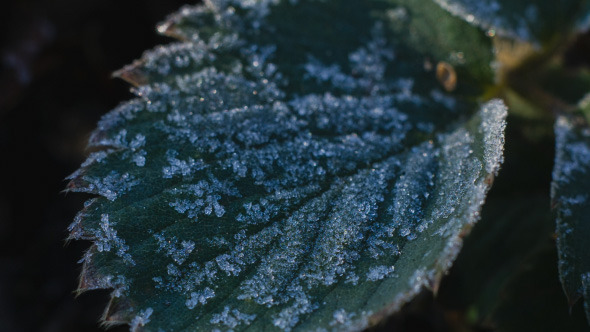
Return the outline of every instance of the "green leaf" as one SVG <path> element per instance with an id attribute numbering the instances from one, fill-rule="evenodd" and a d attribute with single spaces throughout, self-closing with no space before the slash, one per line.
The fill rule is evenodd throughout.
<path id="1" fill-rule="evenodd" d="M 502 36 L 535 43 L 541 43 L 570 34 L 572 30 L 582 31 L 588 29 L 590 22 L 590 2 L 583 0 L 544 1 L 506 0 L 433 0 L 450 12 L 463 18 L 467 21 L 488 30 L 488 34 L 492 36 L 497 34 Z"/>
<path id="2" fill-rule="evenodd" d="M 556 231 L 558 236 L 559 269 L 561 282 L 571 305 L 583 296 L 586 301 L 586 314 L 590 322 L 590 244 L 588 240 L 590 236 L 590 200 L 588 188 L 590 188 L 590 130 L 582 117 L 577 118 L 573 115 L 563 115 L 558 117 L 555 125 L 556 143 L 556 153 L 552 187 L 552 197 L 557 219 Z"/>
<path id="3" fill-rule="evenodd" d="M 95 151 L 71 178 L 69 190 L 100 195 L 88 201 L 71 226 L 71 238 L 95 241 L 84 258 L 80 289 L 115 288 L 104 318 L 106 323 L 130 323 L 131 328 L 158 331 L 233 329 L 270 330 L 363 329 L 398 309 L 425 286 L 435 287 L 461 248 L 461 239 L 478 217 L 483 200 L 502 159 L 506 107 L 497 99 L 480 106 L 476 99 L 491 81 L 489 40 L 477 30 L 428 1 L 206 1 L 204 6 L 186 7 L 158 29 L 184 41 L 147 52 L 143 58 L 117 74 L 135 84 L 137 98 L 119 106 L 101 120 L 88 145 Z M 437 80 L 433 66 L 443 61 L 448 75 Z M 425 28 L 438 24 L 455 34 L 437 34 Z M 442 91 L 451 77 L 458 80 L 453 94 Z M 429 40 L 440 49 L 432 50 L 424 47 Z"/>

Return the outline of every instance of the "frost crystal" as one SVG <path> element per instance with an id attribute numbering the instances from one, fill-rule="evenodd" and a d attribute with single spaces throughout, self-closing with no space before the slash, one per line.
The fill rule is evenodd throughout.
<path id="1" fill-rule="evenodd" d="M 181 189 L 175 189 L 170 192 L 176 195 L 181 196 L 189 195 L 197 199 L 177 199 L 173 202 L 169 203 L 169 206 L 174 208 L 178 212 L 182 214 L 186 213 L 188 217 L 197 221 L 200 215 L 206 215 L 207 216 L 214 215 L 219 218 L 225 214 L 225 210 L 224 206 L 220 204 L 220 200 L 224 197 L 240 197 L 239 192 L 229 182 L 211 178 L 211 181 L 199 181 L 197 184 L 185 186 Z"/>
<path id="2" fill-rule="evenodd" d="M 367 274 L 367 280 L 372 281 L 380 280 L 391 275 L 394 271 L 394 267 L 392 266 L 374 266 L 376 267 L 371 267 L 371 268 Z"/>
<path id="3" fill-rule="evenodd" d="M 189 157 L 187 160 L 180 160 L 175 157 L 179 154 L 174 150 L 168 150 L 166 153 L 169 166 L 165 166 L 162 170 L 164 178 L 171 178 L 176 175 L 186 176 L 190 175 L 194 172 L 205 167 L 204 163 L 201 161 L 196 161 L 192 158 Z"/>
<path id="4" fill-rule="evenodd" d="M 190 309 L 194 309 L 197 304 L 204 305 L 206 304 L 208 300 L 214 297 L 215 297 L 215 292 L 211 289 L 207 287 L 203 290 L 198 292 L 194 292 L 190 293 L 190 299 L 189 299 L 185 302 L 186 306 Z"/>
<path id="5" fill-rule="evenodd" d="M 504 143 L 504 134 L 506 123 L 502 121 L 507 115 L 507 108 L 500 100 L 496 100 L 489 103 L 483 108 L 482 115 L 485 119 L 481 123 L 480 128 L 484 135 L 484 142 L 499 142 L 503 147 Z M 491 145 L 484 145 L 484 158 L 486 171 L 490 174 L 496 174 L 500 165 L 503 161 L 503 150 Z"/>
<path id="6" fill-rule="evenodd" d="M 82 178 L 88 182 L 87 187 L 77 188 L 76 191 L 94 193 L 98 194 L 112 201 L 114 201 L 119 195 L 124 193 L 140 183 L 140 181 L 133 178 L 135 177 L 127 173 L 120 175 L 115 171 L 113 170 L 110 174 L 103 178 L 99 178 L 90 176 L 85 176 Z"/>
<path id="7" fill-rule="evenodd" d="M 129 250 L 129 246 L 125 244 L 125 240 L 124 240 L 117 236 L 117 232 L 114 228 L 116 224 L 109 221 L 109 214 L 102 214 L 101 216 L 100 229 L 98 229 L 94 232 L 95 238 L 95 244 L 99 252 L 110 251 L 115 248 L 117 256 L 121 257 L 127 263 L 131 265 L 135 265 L 135 262 L 127 251 Z"/>
<path id="8" fill-rule="evenodd" d="M 350 326 L 352 322 L 352 318 L 357 315 L 354 313 L 347 313 L 346 310 L 342 309 L 337 309 L 333 314 L 333 320 L 328 324 L 331 326 L 337 326 L 339 325 L 343 327 Z"/>
<path id="9" fill-rule="evenodd" d="M 213 324 L 218 325 L 222 325 L 232 329 L 236 327 L 241 324 L 247 325 L 256 318 L 256 314 L 250 315 L 242 313 L 238 310 L 234 309 L 230 309 L 230 306 L 225 306 L 223 312 L 216 314 L 214 314 L 210 321 Z"/>
<path id="10" fill-rule="evenodd" d="M 146 325 L 146 324 L 150 322 L 150 317 L 153 313 L 153 309 L 151 308 L 147 308 L 147 309 L 140 311 L 132 320 L 130 324 L 131 328 L 131 330 L 137 329 L 138 327 L 142 327 Z"/>
<path id="11" fill-rule="evenodd" d="M 157 252 L 164 250 L 168 256 L 173 258 L 173 259 L 177 264 L 182 265 L 187 258 L 193 251 L 195 248 L 195 242 L 191 241 L 182 241 L 179 245 L 177 238 L 173 237 L 167 240 L 166 239 L 163 232 L 158 234 L 154 234 L 154 238 L 158 241 L 159 248 L 158 248 Z"/>

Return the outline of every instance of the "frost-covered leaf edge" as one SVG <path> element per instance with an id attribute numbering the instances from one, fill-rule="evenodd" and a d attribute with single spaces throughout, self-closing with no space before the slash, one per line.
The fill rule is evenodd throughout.
<path id="1" fill-rule="evenodd" d="M 582 111 L 574 114 L 559 114 L 555 122 L 555 162 L 552 176 L 551 191 L 552 206 L 556 223 L 558 262 L 559 277 L 565 294 L 571 307 L 579 300 L 583 298 L 586 317 L 590 325 L 590 274 L 588 256 L 578 238 L 573 237 L 575 233 L 587 233 L 589 217 L 579 213 L 588 209 L 588 194 L 584 195 L 580 190 L 580 184 L 588 183 L 588 170 L 590 170 L 590 145 L 590 129 Z M 588 95 L 579 103 L 582 109 L 587 110 Z M 572 173 L 577 176 L 572 179 Z M 579 178 L 586 174 L 585 178 Z"/>

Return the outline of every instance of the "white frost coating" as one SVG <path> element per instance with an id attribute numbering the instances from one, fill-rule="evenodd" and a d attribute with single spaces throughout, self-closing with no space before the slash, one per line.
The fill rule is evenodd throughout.
<path id="1" fill-rule="evenodd" d="M 301 315 L 310 313 L 318 308 L 318 304 L 312 302 L 309 295 L 305 292 L 301 286 L 290 286 L 288 290 L 290 297 L 294 299 L 287 307 L 274 316 L 272 321 L 273 325 L 287 332 L 291 331 L 293 327 L 295 327 L 299 321 Z"/>
<path id="2" fill-rule="evenodd" d="M 141 134 L 137 134 L 133 140 L 129 143 L 129 147 L 132 153 L 133 153 L 131 159 L 137 166 L 141 167 L 145 166 L 147 152 L 141 148 L 145 146 L 146 141 L 146 137 Z"/>
<path id="3" fill-rule="evenodd" d="M 181 273 L 177 265 L 170 263 L 172 264 L 168 264 L 167 269 L 168 276 L 169 275 L 175 277 L 177 277 L 181 276 Z"/>
<path id="4" fill-rule="evenodd" d="M 144 110 L 145 106 L 144 103 L 138 100 L 133 100 L 120 105 L 110 112 L 104 115 L 98 123 L 98 129 L 93 132 L 89 140 L 89 147 L 112 147 L 113 139 L 122 143 L 118 138 L 121 133 L 121 128 L 115 135 L 113 131 L 121 127 L 128 121 L 135 119 L 140 112 Z M 119 148 L 127 146 L 123 143 L 122 146 L 116 146 Z"/>
<path id="5" fill-rule="evenodd" d="M 420 292 L 424 286 L 427 286 L 430 281 L 433 280 L 434 275 L 434 271 L 427 271 L 426 268 L 420 268 L 414 272 L 408 281 L 408 284 L 411 288 L 410 292 L 416 294 Z"/>
<path id="6" fill-rule="evenodd" d="M 504 145 L 504 134 L 506 123 L 503 119 L 505 119 L 507 115 L 507 108 L 502 100 L 497 99 L 489 102 L 485 105 L 480 113 L 482 117 L 482 120 L 480 128 L 484 136 L 484 142 L 494 142 L 494 144 L 484 144 L 484 152 L 485 168 L 488 173 L 496 175 L 500 165 L 503 161 L 503 148 L 498 148 L 498 146 L 503 147 Z"/>
<path id="7" fill-rule="evenodd" d="M 207 287 L 201 291 L 195 292 L 191 292 L 190 297 L 185 303 L 185 304 L 188 308 L 189 309 L 194 309 L 198 304 L 203 305 L 205 305 L 209 299 L 215 297 L 215 293 L 211 288 Z"/>
<path id="8" fill-rule="evenodd" d="M 225 213 L 225 208 L 220 202 L 221 198 L 240 197 L 239 193 L 230 181 L 221 181 L 211 176 L 209 181 L 202 180 L 195 184 L 181 187 L 182 188 L 170 190 L 170 193 L 180 196 L 191 195 L 194 199 L 177 199 L 173 202 L 169 202 L 169 206 L 174 208 L 178 213 L 185 214 L 191 219 L 198 222 L 199 216 L 214 216 L 221 218 Z"/>
<path id="9" fill-rule="evenodd" d="M 434 185 L 435 173 L 435 160 L 438 156 L 438 152 L 434 147 L 433 142 L 426 142 L 417 147 L 413 148 L 408 159 L 406 161 L 403 173 L 399 178 L 395 185 L 393 202 L 388 208 L 387 212 L 389 217 L 393 220 L 393 225 L 387 227 L 379 237 L 387 236 L 391 236 L 396 229 L 401 236 L 405 237 L 409 240 L 414 240 L 417 236 L 415 229 L 424 222 L 423 204 L 429 198 L 431 189 Z"/>
<path id="10" fill-rule="evenodd" d="M 318 60 L 310 55 L 308 57 L 308 63 L 304 67 L 307 73 L 304 77 L 307 78 L 313 78 L 319 82 L 329 82 L 333 85 L 346 91 L 350 91 L 356 87 L 356 83 L 353 77 L 342 72 L 339 66 L 335 64 L 327 66 L 323 64 Z"/>
<path id="11" fill-rule="evenodd" d="M 531 27 L 538 19 L 538 9 L 535 4 L 528 5 L 523 13 L 514 12 L 508 9 L 504 10 L 497 0 L 433 0 L 443 8 L 452 14 L 461 17 L 471 24 L 477 25 L 487 30 L 491 28 L 494 32 L 504 36 L 519 39 L 525 41 L 536 42 Z"/>
<path id="12" fill-rule="evenodd" d="M 349 313 L 344 309 L 339 309 L 333 312 L 333 319 L 329 324 L 329 326 L 336 327 L 334 326 L 348 327 L 352 325 L 352 320 L 356 315 L 357 314 L 353 312 Z"/>
<path id="13" fill-rule="evenodd" d="M 458 210 L 463 204 L 464 198 L 480 203 L 485 195 L 486 187 L 483 183 L 477 183 L 482 171 L 483 165 L 474 154 L 471 146 L 476 138 L 466 130 L 462 128 L 456 131 L 451 135 L 441 138 L 443 147 L 441 153 L 442 165 L 440 165 L 439 176 L 443 181 L 438 195 L 435 198 L 435 207 L 432 212 L 432 218 L 447 220 L 437 231 L 438 234 L 446 238 L 451 237 L 458 230 L 458 226 L 464 223 L 463 218 L 456 218 L 458 213 L 461 217 L 465 211 Z M 474 207 L 479 210 L 480 204 L 474 204 Z M 489 142 L 485 145 L 493 143 Z"/>
<path id="14" fill-rule="evenodd" d="M 367 280 L 370 281 L 375 281 L 383 279 L 392 275 L 394 271 L 394 266 L 386 266 L 383 265 L 379 266 L 375 266 L 370 268 L 367 274 Z"/>
<path id="15" fill-rule="evenodd" d="M 365 226 L 372 224 L 377 217 L 377 209 L 384 200 L 383 194 L 395 173 L 392 170 L 397 160 L 393 157 L 381 164 L 375 164 L 372 170 L 360 172 L 355 176 L 347 179 L 339 194 L 332 203 L 334 205 L 330 213 L 321 224 L 321 231 L 312 250 L 312 259 L 300 273 L 300 277 L 309 285 L 331 285 L 335 283 L 351 269 L 354 262 L 360 258 L 359 248 L 364 238 Z"/>
<path id="16" fill-rule="evenodd" d="M 133 155 L 132 160 L 137 166 L 141 167 L 145 166 L 146 160 L 146 156 L 147 152 L 144 150 L 140 150 L 140 151 Z"/>
<path id="17" fill-rule="evenodd" d="M 359 91 L 375 96 L 385 93 L 390 98 L 399 101 L 409 101 L 417 105 L 424 103 L 420 97 L 412 94 L 413 80 L 409 78 L 399 78 L 394 81 L 384 80 L 385 72 L 388 64 L 395 60 L 395 53 L 385 38 L 383 24 L 379 22 L 372 29 L 372 39 L 364 46 L 349 54 L 350 73 L 343 73 L 339 65 L 325 65 L 311 55 L 308 56 L 308 62 L 304 67 L 306 71 L 305 78 L 312 79 L 320 83 L 330 83 L 334 89 L 339 89 L 347 93 Z M 450 105 L 452 99 L 446 99 L 447 104 Z"/>
<path id="18" fill-rule="evenodd" d="M 481 165 L 479 161 L 472 156 L 473 152 L 468 145 L 457 145 L 457 141 L 468 141 L 472 139 L 458 130 L 454 135 L 450 135 L 443 151 L 443 159 L 448 160 L 441 171 L 441 176 L 446 178 L 444 192 L 451 193 L 445 201 L 440 201 L 441 209 L 436 209 L 433 213 L 436 218 L 449 218 L 445 225 L 439 228 L 436 233 L 448 239 L 446 246 L 441 255 L 446 258 L 443 269 L 448 269 L 459 252 L 462 242 L 461 235 L 462 229 L 461 225 L 472 224 L 479 219 L 479 213 L 489 187 L 488 177 L 496 172 L 502 161 L 501 155 L 503 151 L 505 121 L 507 114 L 504 104 L 494 99 L 481 107 L 479 114 L 481 121 L 480 128 L 483 132 L 484 158 L 485 165 Z M 469 200 L 463 210 L 457 204 L 463 197 Z M 451 160 L 445 154 L 450 153 L 452 149 L 456 149 Z M 489 165 L 489 160 L 495 160 L 497 165 Z M 488 168 L 493 173 L 487 173 Z M 482 174 L 482 167 L 486 172 Z M 457 171 L 461 175 L 457 177 Z"/>
<path id="19" fill-rule="evenodd" d="M 206 167 L 202 160 L 195 160 L 190 157 L 186 160 L 180 160 L 175 157 L 178 156 L 178 152 L 174 150 L 168 150 L 166 154 L 169 165 L 162 168 L 163 178 L 171 178 L 176 175 L 181 175 L 184 177 L 189 176 L 195 172 Z"/>
<path id="20" fill-rule="evenodd" d="M 252 321 L 256 318 L 255 314 L 250 315 L 243 313 L 236 309 L 232 309 L 228 306 L 225 306 L 223 312 L 214 314 L 213 315 L 210 321 L 210 323 L 217 325 L 221 325 L 232 329 L 242 324 L 248 325 Z"/>
<path id="21" fill-rule="evenodd" d="M 575 176 L 571 174 L 577 171 L 583 172 L 590 167 L 590 147 L 585 142 L 578 139 L 573 135 L 574 125 L 564 116 L 559 116 L 555 124 L 556 146 L 556 163 L 558 166 L 554 169 L 553 176 L 553 180 L 557 182 L 563 182 L 567 183 L 575 180 Z M 582 130 L 581 137 L 590 138 L 590 132 Z"/>
<path id="22" fill-rule="evenodd" d="M 105 150 L 103 151 L 99 151 L 91 153 L 87 159 L 83 162 L 81 166 L 82 168 L 97 163 L 102 163 L 104 160 L 113 150 Z M 67 178 L 73 178 L 73 176 L 71 176 Z"/>
<path id="23" fill-rule="evenodd" d="M 143 167 L 145 164 L 147 152 L 143 148 L 146 142 L 146 137 L 141 134 L 136 134 L 134 138 L 129 142 L 127 138 L 128 133 L 126 129 L 121 129 L 118 133 L 111 138 L 101 138 L 99 142 L 95 142 L 94 145 L 106 146 L 124 150 L 125 152 L 122 154 L 121 159 L 131 159 L 138 167 Z M 88 166 L 94 164 L 95 162 L 99 162 L 109 154 L 113 153 L 116 150 L 110 149 L 111 150 L 97 152 L 102 155 L 91 155 L 82 166 Z"/>
<path id="24" fill-rule="evenodd" d="M 573 211 L 571 210 L 577 207 L 583 207 L 587 204 L 589 195 L 587 194 L 580 194 L 572 197 L 564 196 L 560 196 L 559 199 L 560 206 L 559 207 L 560 212 L 562 215 L 562 217 L 573 217 Z M 562 233 L 567 234 L 573 232 L 573 228 L 562 228 Z"/>
<path id="25" fill-rule="evenodd" d="M 83 179 L 88 182 L 86 187 L 77 188 L 74 190 L 81 192 L 96 193 L 106 198 L 111 201 L 114 201 L 117 197 L 126 192 L 136 185 L 140 184 L 140 180 L 138 180 L 132 175 L 125 173 L 121 175 L 114 170 L 105 177 L 101 178 L 90 176 L 82 176 Z"/>
<path id="26" fill-rule="evenodd" d="M 127 130 L 125 129 L 121 129 L 118 133 L 107 139 L 107 138 L 103 139 L 101 142 L 102 145 L 115 147 L 116 148 L 124 148 L 128 146 L 127 139 Z"/>
<path id="27" fill-rule="evenodd" d="M 142 310 L 131 320 L 130 325 L 130 329 L 131 331 L 135 331 L 138 327 L 142 327 L 146 325 L 146 324 L 150 322 L 150 317 L 153 313 L 153 309 L 151 307 L 144 310 Z"/>
<path id="28" fill-rule="evenodd" d="M 394 53 L 391 49 L 387 47 L 387 42 L 384 36 L 384 28 L 382 23 L 378 21 L 373 28 L 372 33 L 372 40 L 364 47 L 349 55 L 349 60 L 351 64 L 352 72 L 360 76 L 359 82 L 362 88 L 368 90 L 374 95 L 380 87 L 374 83 L 382 82 L 385 74 L 387 63 L 393 61 L 395 57 Z"/>
<path id="29" fill-rule="evenodd" d="M 171 257 L 178 265 L 182 265 L 195 248 L 195 242 L 183 240 L 179 245 L 178 243 L 178 239 L 174 236 L 168 239 L 165 237 L 163 232 L 159 233 L 152 236 L 157 240 L 159 247 L 156 252 L 164 251 L 168 257 Z"/>
<path id="30" fill-rule="evenodd" d="M 141 134 L 137 134 L 133 140 L 129 143 L 129 147 L 132 149 L 137 149 L 144 146 L 145 144 L 146 138 L 145 136 Z"/>
<path id="31" fill-rule="evenodd" d="M 129 246 L 125 244 L 125 240 L 117 236 L 117 231 L 113 228 L 117 224 L 109 221 L 109 214 L 102 214 L 101 216 L 100 229 L 95 230 L 94 233 L 95 238 L 94 240 L 98 251 L 101 252 L 105 251 L 108 252 L 112 249 L 116 249 L 116 255 L 122 258 L 124 262 L 131 265 L 135 265 L 135 262 L 131 256 L 127 251 L 129 250 Z"/>

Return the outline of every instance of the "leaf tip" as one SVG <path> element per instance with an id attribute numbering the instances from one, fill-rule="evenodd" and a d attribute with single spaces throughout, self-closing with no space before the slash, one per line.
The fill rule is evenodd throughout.
<path id="1" fill-rule="evenodd" d="M 121 297 L 117 297 L 112 295 L 108 305 L 102 315 L 100 322 L 103 327 L 111 327 L 121 325 L 128 324 L 132 321 L 133 317 L 133 309 L 131 304 L 128 300 Z M 140 331 L 138 330 L 132 330 L 133 331 Z"/>
<path id="2" fill-rule="evenodd" d="M 136 87 L 148 84 L 149 82 L 147 75 L 143 72 L 140 68 L 142 64 L 141 61 L 136 61 L 132 64 L 124 67 L 112 73 L 112 77 L 119 78 L 132 85 Z"/>
<path id="3" fill-rule="evenodd" d="M 179 30 L 176 22 L 174 22 L 174 19 L 170 19 L 162 23 L 157 26 L 156 30 L 159 34 L 179 40 L 183 41 L 187 41 L 187 38 Z"/>

